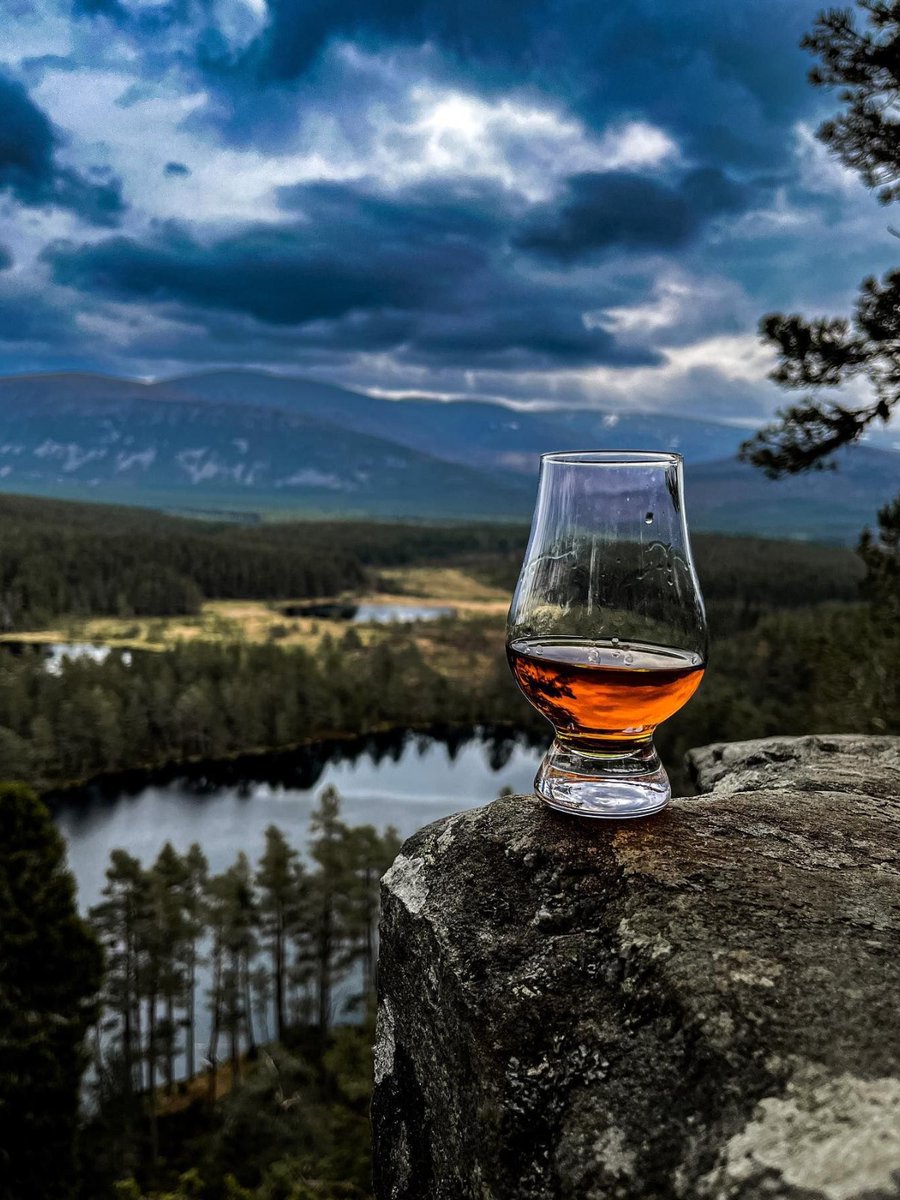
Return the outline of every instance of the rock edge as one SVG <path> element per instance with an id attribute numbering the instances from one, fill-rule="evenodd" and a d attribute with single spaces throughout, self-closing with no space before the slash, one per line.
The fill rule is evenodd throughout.
<path id="1" fill-rule="evenodd" d="M 663 814 L 640 822 L 584 823 L 549 811 L 532 797 L 512 797 L 436 822 L 407 841 L 384 881 L 374 1106 L 375 1176 L 377 1200 L 670 1200 L 887 1200 L 900 1195 L 900 739 L 847 735 L 721 744 L 694 751 L 688 758 L 701 795 L 675 801 Z"/>

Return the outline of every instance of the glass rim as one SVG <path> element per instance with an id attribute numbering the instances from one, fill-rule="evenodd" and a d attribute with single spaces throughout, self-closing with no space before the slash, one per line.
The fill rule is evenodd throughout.
<path id="1" fill-rule="evenodd" d="M 677 465 L 683 463 L 683 456 L 677 452 L 632 450 L 590 450 L 588 451 L 558 451 L 543 453 L 540 457 L 541 463 L 588 466 L 593 465 L 621 465 L 626 466 L 655 465 Z"/>

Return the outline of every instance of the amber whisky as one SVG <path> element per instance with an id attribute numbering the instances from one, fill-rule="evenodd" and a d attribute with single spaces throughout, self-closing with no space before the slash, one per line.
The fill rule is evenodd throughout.
<path id="1" fill-rule="evenodd" d="M 656 726 L 679 710 L 697 690 L 705 669 L 699 656 L 675 649 L 644 644 L 564 638 L 525 638 L 511 641 L 507 647 L 510 664 L 517 683 L 531 704 L 553 724 L 561 738 L 611 740 L 650 737 Z"/>

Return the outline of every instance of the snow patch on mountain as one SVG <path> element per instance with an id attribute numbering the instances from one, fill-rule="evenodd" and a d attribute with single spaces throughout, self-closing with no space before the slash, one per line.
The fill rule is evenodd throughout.
<path id="1" fill-rule="evenodd" d="M 279 488 L 288 487 L 322 487 L 337 491 L 350 491 L 355 490 L 357 484 L 331 473 L 321 471 L 314 468 L 304 468 L 286 477 L 276 480 L 274 486 Z"/>
<path id="2" fill-rule="evenodd" d="M 116 456 L 115 469 L 117 473 L 128 471 L 133 467 L 139 467 L 146 470 L 156 461 L 157 451 L 153 446 L 142 451 L 129 453 L 121 452 Z"/>
<path id="3" fill-rule="evenodd" d="M 32 451 L 34 456 L 42 459 L 61 460 L 61 469 L 65 472 L 74 472 L 87 463 L 99 459 L 105 458 L 107 454 L 107 449 L 86 449 L 75 443 L 63 443 L 47 439 Z"/>

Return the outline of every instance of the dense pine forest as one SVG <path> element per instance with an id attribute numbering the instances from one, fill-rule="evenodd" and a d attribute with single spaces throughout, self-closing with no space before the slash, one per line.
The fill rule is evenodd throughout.
<path id="1" fill-rule="evenodd" d="M 17 849 L 4 864 L 0 900 L 0 1010 L 4 1034 L 0 1073 L 5 1135 L 0 1146 L 0 1196 L 5 1200 L 36 1198 L 220 1197 L 229 1200 L 330 1200 L 368 1195 L 370 1174 L 368 1119 L 379 879 L 399 849 L 395 831 L 345 824 L 335 790 L 322 791 L 303 856 L 273 824 L 266 832 L 264 852 L 254 865 L 242 853 L 228 869 L 213 875 L 198 843 L 180 856 L 168 842 L 147 866 L 122 849 L 112 852 L 102 899 L 84 920 L 77 917 L 61 839 L 39 799 L 19 785 L 0 785 L 0 835 Z M 198 1026 L 202 1013 L 208 1033 L 200 1042 Z M 28 1009 L 14 1002 L 27 995 Z"/>
<path id="2" fill-rule="evenodd" d="M 473 617 L 386 629 L 375 643 L 361 639 L 354 628 L 303 647 L 228 640 L 177 643 L 161 653 L 110 654 L 104 661 L 66 660 L 49 673 L 39 650 L 23 647 L 0 658 L 0 776 L 24 780 L 43 790 L 80 782 L 103 772 L 288 747 L 309 739 L 396 727 L 505 725 L 543 735 L 545 727 L 518 695 L 505 665 L 502 620 Z M 377 584 L 378 570 L 400 563 L 456 564 L 473 578 L 512 590 L 527 533 L 517 526 L 402 526 L 352 522 L 297 522 L 248 528 L 165 517 L 148 512 L 7 497 L 1 499 L 0 609 L 9 634 L 75 614 L 171 614 L 195 609 L 206 599 L 225 597 L 297 598 L 360 592 Z M 882 629 L 860 591 L 866 568 L 860 556 L 844 548 L 700 534 L 694 546 L 713 636 L 710 667 L 699 697 L 660 732 L 659 744 L 676 776 L 683 748 L 701 741 L 816 729 L 891 727 L 890 680 L 868 660 L 883 658 Z M 810 651 L 792 668 L 801 646 Z"/>
<path id="3" fill-rule="evenodd" d="M 305 1180 L 310 1195 L 364 1195 L 370 1175 L 366 1103 L 371 1089 L 368 1059 L 376 959 L 379 881 L 400 847 L 395 833 L 368 825 L 349 827 L 341 820 L 339 795 L 326 788 L 313 815 L 303 858 L 275 825 L 268 827 L 263 854 L 255 865 L 242 852 L 228 870 L 213 876 L 199 844 L 180 856 L 167 842 L 155 862 L 146 866 L 121 849 L 112 854 L 102 901 L 90 911 L 89 924 L 106 952 L 102 1034 L 95 1041 L 91 1115 L 82 1133 L 82 1191 L 85 1196 L 104 1196 L 118 1180 L 117 1196 L 140 1193 L 126 1181 L 134 1171 L 146 1179 L 193 1178 L 194 1194 L 277 1197 L 279 1179 Z M 205 1010 L 209 1034 L 199 1046 L 197 1018 Z M 206 967 L 209 987 L 200 987 L 200 966 Z"/>
<path id="4" fill-rule="evenodd" d="M 38 627 L 62 615 L 163 615 L 196 612 L 202 600 L 230 597 L 264 599 L 320 597 L 362 588 L 372 577 L 374 567 L 422 560 L 444 560 L 466 554 L 522 552 L 526 531 L 517 526 L 471 525 L 443 526 L 381 524 L 370 522 L 287 522 L 248 526 L 171 517 L 143 510 L 0 495 L 0 632 Z"/>
<path id="5" fill-rule="evenodd" d="M 249 527 L 176 518 L 149 511 L 0 495 L 0 633 L 37 628 L 64 615 L 152 616 L 196 612 L 203 600 L 235 598 L 272 600 L 330 596 L 363 588 L 376 581 L 378 568 L 415 563 L 459 563 L 471 568 L 476 576 L 513 588 L 529 532 L 525 526 L 497 524 L 420 525 L 349 521 L 268 523 Z M 707 601 L 755 611 L 831 599 L 854 599 L 862 570 L 852 553 L 844 548 L 703 534 L 695 537 L 695 551 Z"/>
<path id="6" fill-rule="evenodd" d="M 330 1200 L 368 1195 L 367 1101 L 371 1074 L 370 998 L 376 951 L 377 880 L 398 847 L 392 831 L 345 825 L 334 793 L 321 795 L 306 847 L 293 846 L 272 826 L 259 862 L 241 856 L 227 871 L 210 875 L 201 843 L 182 855 L 167 845 L 153 863 L 141 863 L 123 848 L 112 855 L 103 899 L 79 925 L 58 833 L 28 785 L 47 795 L 106 773 L 288 749 L 317 739 L 403 729 L 491 729 L 498 738 L 524 734 L 539 743 L 549 732 L 516 690 L 505 662 L 503 616 L 469 611 L 435 621 L 383 627 L 373 636 L 351 624 L 297 646 L 228 634 L 95 658 L 64 659 L 51 671 L 40 648 L 16 643 L 14 637 L 75 615 L 158 616 L 194 611 L 210 599 L 365 595 L 389 567 L 452 566 L 468 578 L 509 591 L 515 582 L 527 531 L 515 526 L 395 526 L 357 523 L 209 524 L 133 511 L 15 499 L 0 499 L 2 619 L 13 645 L 0 649 L 0 779 L 22 781 L 6 787 L 0 813 L 30 855 L 13 856 L 22 894 L 39 898 L 28 939 L 0 916 L 0 963 L 63 935 L 77 962 L 64 1003 L 77 1016 L 52 1034 L 56 1043 L 31 1042 L 34 1061 L 64 1064 L 46 1077 L 57 1130 L 69 1147 L 50 1160 L 26 1156 L 47 1195 L 83 1199 Z M 684 750 L 704 742 L 806 732 L 900 732 L 900 508 L 892 504 L 855 553 L 842 548 L 719 536 L 699 536 L 694 544 L 713 633 L 708 673 L 696 698 L 658 732 L 657 742 L 677 789 L 691 786 L 682 766 Z M 31 1067 L 0 1082 L 8 1108 L 18 1103 L 17 1077 L 36 1087 Z M 51 866 L 46 904 L 34 878 L 41 854 Z M 81 1084 L 81 1118 L 75 1116 L 86 1033 L 93 1063 Z M 213 1033 L 200 1044 L 197 1031 L 201 1012 Z"/>

